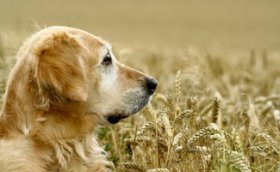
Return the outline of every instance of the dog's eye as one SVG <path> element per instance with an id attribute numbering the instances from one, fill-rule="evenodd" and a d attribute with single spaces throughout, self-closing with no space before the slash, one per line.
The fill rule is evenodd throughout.
<path id="1" fill-rule="evenodd" d="M 108 53 L 107 53 L 102 62 L 103 65 L 110 65 L 112 63 L 112 59 L 110 54 Z"/>

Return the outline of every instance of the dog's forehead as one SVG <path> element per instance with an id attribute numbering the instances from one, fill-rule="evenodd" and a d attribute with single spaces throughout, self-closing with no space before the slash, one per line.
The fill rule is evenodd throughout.
<path id="1" fill-rule="evenodd" d="M 80 32 L 79 30 L 78 35 L 78 39 L 80 39 L 84 47 L 92 54 L 90 57 L 98 57 L 96 58 L 92 58 L 88 59 L 90 63 L 90 64 L 94 64 L 100 62 L 105 55 L 109 52 L 111 52 L 112 47 L 111 44 L 102 38 L 93 34 L 86 32 Z"/>
<path id="2" fill-rule="evenodd" d="M 85 40 L 87 45 L 90 46 L 90 50 L 91 48 L 94 52 L 95 51 L 97 50 L 98 54 L 100 57 L 104 57 L 107 53 L 111 51 L 112 47 L 112 45 L 108 42 L 106 41 L 102 38 L 98 36 L 96 36 L 92 34 L 90 34 L 89 38 L 88 35 L 87 35 Z"/>
<path id="3" fill-rule="evenodd" d="M 78 29 L 72 28 L 68 28 L 70 33 L 77 37 L 78 39 L 82 40 L 83 43 L 84 41 L 84 45 L 89 48 L 89 49 L 94 51 L 98 50 L 98 53 L 101 55 L 106 52 L 111 51 L 111 44 L 102 38 L 91 33 Z"/>

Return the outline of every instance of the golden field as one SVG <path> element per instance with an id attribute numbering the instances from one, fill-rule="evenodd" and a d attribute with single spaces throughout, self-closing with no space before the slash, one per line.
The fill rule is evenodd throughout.
<path id="1" fill-rule="evenodd" d="M 40 2 L 33 0 L 18 2 L 14 0 L 0 2 L 0 93 L 3 95 L 8 74 L 15 62 L 15 53 L 26 37 L 42 27 L 52 25 L 68 25 L 84 29 L 95 34 L 99 35 L 112 42 L 116 56 L 121 62 L 138 69 L 155 77 L 160 83 L 151 103 L 144 110 L 114 126 L 99 126 L 96 132 L 100 143 L 108 154 L 108 159 L 112 161 L 112 170 L 118 172 L 230 172 L 257 172 L 280 171 L 280 38 L 279 1 L 223 1 L 219 0 L 211 1 L 184 1 L 180 0 L 172 1 L 130 1 L 126 0 L 116 1 L 44 1 Z"/>

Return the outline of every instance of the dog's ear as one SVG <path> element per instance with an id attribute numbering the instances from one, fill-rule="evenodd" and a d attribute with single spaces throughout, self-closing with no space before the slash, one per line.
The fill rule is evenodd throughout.
<path id="1" fill-rule="evenodd" d="M 64 97 L 72 100 L 81 101 L 86 101 L 88 96 L 88 87 L 86 81 L 85 69 L 82 68 L 81 59 L 81 47 L 77 40 L 64 32 L 58 32 L 60 33 L 55 33 L 40 42 L 35 48 L 36 64 L 35 73 L 35 77 L 41 87 L 49 89 L 53 89 L 58 94 Z"/>

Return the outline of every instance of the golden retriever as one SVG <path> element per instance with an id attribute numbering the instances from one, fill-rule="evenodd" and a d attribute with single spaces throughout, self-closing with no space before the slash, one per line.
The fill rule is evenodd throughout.
<path id="1" fill-rule="evenodd" d="M 106 168 L 107 162 L 103 151 L 98 145 L 94 136 L 94 129 L 97 124 L 114 124 L 142 109 L 150 100 L 157 86 L 156 80 L 140 72 L 126 66 L 117 61 L 112 52 L 111 45 L 102 39 L 85 31 L 74 28 L 59 26 L 53 26 L 42 30 L 36 33 L 27 40 L 20 49 L 17 55 L 18 61 L 12 70 L 8 80 L 2 109 L 0 113 L 0 172 L 45 172 L 49 171 L 60 172 L 96 172 L 111 171 Z"/>

